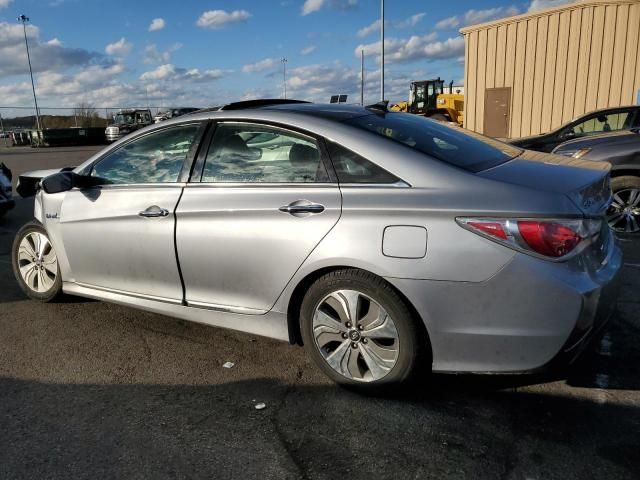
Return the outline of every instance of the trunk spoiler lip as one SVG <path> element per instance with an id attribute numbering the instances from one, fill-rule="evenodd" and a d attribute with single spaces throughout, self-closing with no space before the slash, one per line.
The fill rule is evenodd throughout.
<path id="1" fill-rule="evenodd" d="M 22 198 L 34 197 L 40 188 L 40 181 L 47 176 L 57 173 L 74 170 L 77 167 L 66 167 L 59 169 L 45 169 L 26 172 L 18 176 L 16 191 Z"/>

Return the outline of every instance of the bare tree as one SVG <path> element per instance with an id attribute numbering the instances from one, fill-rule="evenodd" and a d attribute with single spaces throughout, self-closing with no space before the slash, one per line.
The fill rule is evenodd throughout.
<path id="1" fill-rule="evenodd" d="M 77 105 L 74 109 L 74 113 L 75 121 L 78 127 L 83 127 L 87 128 L 89 127 L 104 126 L 104 120 L 100 118 L 96 110 L 92 104 L 83 100 L 81 103 Z"/>

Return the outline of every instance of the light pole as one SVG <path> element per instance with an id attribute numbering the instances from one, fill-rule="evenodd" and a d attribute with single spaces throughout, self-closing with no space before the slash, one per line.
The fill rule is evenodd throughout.
<path id="1" fill-rule="evenodd" d="M 287 98 L 286 83 L 286 68 L 287 60 L 284 56 L 281 60 L 283 65 L 283 98 L 285 99 Z"/>
<path id="2" fill-rule="evenodd" d="M 23 14 L 16 19 L 23 24 L 24 37 L 25 41 L 26 48 L 29 67 L 33 93 L 34 99 L 36 117 L 37 125 L 38 130 L 41 130 L 41 126 L 39 116 L 39 112 L 36 95 L 34 82 L 32 68 L 30 60 L 30 56 L 28 42 L 26 32 L 26 24 L 29 20 L 29 18 Z"/>
<path id="3" fill-rule="evenodd" d="M 385 59 L 385 49 L 384 45 L 385 37 L 385 15 L 384 0 L 381 0 L 381 76 L 380 81 L 381 97 L 381 101 L 385 100 L 384 90 L 385 90 L 384 82 L 385 78 L 384 79 L 385 73 L 384 69 Z"/>
<path id="4" fill-rule="evenodd" d="M 364 106 L 364 54 L 364 49 L 362 49 L 361 52 L 361 65 L 360 82 L 361 80 L 360 91 L 361 89 L 360 95 L 361 105 Z"/>

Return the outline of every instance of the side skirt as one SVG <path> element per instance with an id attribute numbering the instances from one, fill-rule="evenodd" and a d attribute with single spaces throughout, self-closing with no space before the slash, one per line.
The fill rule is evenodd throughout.
<path id="1" fill-rule="evenodd" d="M 242 314 L 181 305 L 158 300 L 147 299 L 125 294 L 95 289 L 69 282 L 63 282 L 63 291 L 68 294 L 80 296 L 122 305 L 198 323 L 245 332 L 288 342 L 289 338 L 286 314 L 271 311 L 261 315 Z"/>

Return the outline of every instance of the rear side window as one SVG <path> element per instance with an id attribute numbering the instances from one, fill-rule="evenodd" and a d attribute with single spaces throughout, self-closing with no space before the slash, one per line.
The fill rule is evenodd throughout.
<path id="1" fill-rule="evenodd" d="M 499 165 L 519 155 L 523 151 L 507 144 L 455 126 L 446 125 L 417 115 L 406 113 L 388 113 L 383 115 L 375 114 L 348 119 L 345 123 L 370 131 L 442 161 L 463 169 L 476 172 Z"/>
<path id="2" fill-rule="evenodd" d="M 352 151 L 332 142 L 327 142 L 328 150 L 340 183 L 367 183 L 392 184 L 398 182 L 398 178 L 388 172 L 380 167 Z"/>

